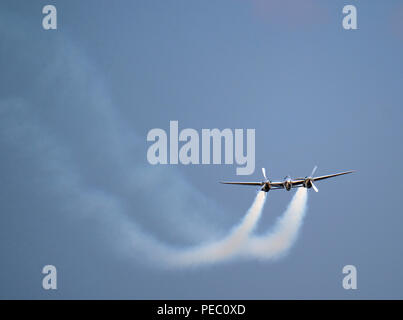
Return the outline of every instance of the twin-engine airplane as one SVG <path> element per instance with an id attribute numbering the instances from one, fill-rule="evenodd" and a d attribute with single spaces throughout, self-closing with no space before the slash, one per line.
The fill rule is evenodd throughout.
<path id="1" fill-rule="evenodd" d="M 318 166 L 315 166 L 310 176 L 306 176 L 305 178 L 299 178 L 293 179 L 289 176 L 286 176 L 283 181 L 279 182 L 275 182 L 271 181 L 266 177 L 266 173 L 265 168 L 262 168 L 262 172 L 265 179 L 263 182 L 219 182 L 223 184 L 241 185 L 258 186 L 262 186 L 261 191 L 269 192 L 271 190 L 281 189 L 285 189 L 289 191 L 293 188 L 303 187 L 308 188 L 313 188 L 317 192 L 319 191 L 314 182 L 346 174 L 352 173 L 355 171 L 349 171 L 333 174 L 323 176 L 313 177 Z"/>

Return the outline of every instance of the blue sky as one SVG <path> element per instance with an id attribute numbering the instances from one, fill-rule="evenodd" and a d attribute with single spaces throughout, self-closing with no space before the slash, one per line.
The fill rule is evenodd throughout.
<path id="1" fill-rule="evenodd" d="M 402 298 L 403 274 L 400 191 L 399 183 L 402 179 L 402 97 L 403 5 L 398 1 L 307 1 L 305 5 L 298 1 L 235 0 L 216 3 L 201 1 L 66 1 L 50 1 L 58 8 L 58 31 L 43 31 L 41 9 L 48 1 L 3 1 L 1 5 L 0 80 L 0 127 L 1 167 L 0 204 L 1 298 L 238 298 L 257 299 L 280 298 Z M 286 175 L 305 176 L 318 164 L 318 175 L 355 168 L 356 174 L 320 183 L 320 193 L 309 195 L 308 212 L 297 242 L 287 256 L 276 262 L 238 261 L 198 269 L 169 271 L 147 265 L 130 242 L 138 227 L 162 242 L 177 245 L 196 244 L 224 234 L 241 219 L 253 200 L 255 189 L 221 186 L 216 181 L 235 178 L 235 166 L 150 166 L 146 158 L 148 131 L 153 128 L 169 129 L 169 120 L 179 120 L 179 128 L 256 128 L 256 171 L 247 180 L 261 179 L 260 167 L 265 167 L 270 177 L 280 179 Z M 292 198 L 290 193 L 278 191 L 269 193 L 258 232 L 262 232 L 271 226 Z M 47 263 L 58 267 L 58 291 L 43 291 L 41 269 Z M 356 4 L 358 11 L 358 31 L 345 31 L 342 27 L 342 9 L 345 4 Z M 341 286 L 343 265 L 354 264 L 358 270 L 358 291 L 346 291 Z"/>

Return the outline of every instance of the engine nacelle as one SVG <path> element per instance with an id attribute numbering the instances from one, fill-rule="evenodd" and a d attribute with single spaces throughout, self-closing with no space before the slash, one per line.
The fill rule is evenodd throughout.
<path id="1" fill-rule="evenodd" d="M 312 188 L 312 179 L 310 178 L 305 178 L 304 183 L 303 181 L 303 185 L 304 187 L 310 189 L 308 188 Z"/>
<path id="2" fill-rule="evenodd" d="M 261 191 L 268 192 L 270 191 L 271 187 L 269 182 L 266 182 L 263 186 L 261 190 Z"/>

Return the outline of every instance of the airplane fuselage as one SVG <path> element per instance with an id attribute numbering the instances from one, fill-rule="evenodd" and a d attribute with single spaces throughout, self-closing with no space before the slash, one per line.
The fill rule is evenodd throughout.
<path id="1" fill-rule="evenodd" d="M 284 184 L 283 182 L 284 188 L 288 191 L 290 191 L 292 187 L 292 181 L 291 177 L 288 176 L 284 178 Z"/>

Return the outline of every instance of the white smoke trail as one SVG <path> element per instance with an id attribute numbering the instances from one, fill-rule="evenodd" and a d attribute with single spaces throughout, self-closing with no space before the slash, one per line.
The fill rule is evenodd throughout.
<path id="1" fill-rule="evenodd" d="M 259 191 L 252 205 L 239 225 L 235 227 L 231 233 L 225 238 L 219 241 L 183 250 L 169 257 L 168 263 L 173 266 L 192 266 L 217 263 L 234 258 L 241 250 L 247 241 L 249 236 L 256 226 L 262 213 L 266 198 L 266 193 L 262 191 Z"/>
<path id="2" fill-rule="evenodd" d="M 170 267 L 182 267 L 199 266 L 218 263 L 241 257 L 262 259 L 263 260 L 276 259 L 285 255 L 295 242 L 302 224 L 307 208 L 308 193 L 306 188 L 300 188 L 295 194 L 286 210 L 271 230 L 264 235 L 256 236 L 251 235 L 258 223 L 260 217 L 262 213 L 266 198 L 266 193 L 261 191 L 257 195 L 251 207 L 240 224 L 224 239 L 208 244 L 175 251 L 168 247 L 163 248 L 159 245 L 159 251 L 155 246 L 152 251 L 158 255 L 157 260 L 162 260 Z"/>
<path id="3" fill-rule="evenodd" d="M 251 237 L 245 247 L 245 255 L 252 256 L 262 259 L 275 259 L 285 255 L 295 242 L 297 238 L 299 230 L 302 224 L 307 207 L 307 203 L 308 193 L 306 188 L 300 188 L 295 194 L 285 213 L 281 216 L 271 231 L 266 234 L 267 235 Z"/>

